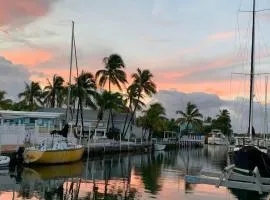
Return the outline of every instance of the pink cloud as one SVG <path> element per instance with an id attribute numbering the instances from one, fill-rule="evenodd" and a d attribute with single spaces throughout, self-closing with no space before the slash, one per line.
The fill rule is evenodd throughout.
<path id="1" fill-rule="evenodd" d="M 30 49 L 17 49 L 6 51 L 4 51 L 0 52 L 1 56 L 2 55 L 9 60 L 10 60 L 15 64 L 22 64 L 29 67 L 33 67 L 39 64 L 50 60 L 54 58 L 53 52 L 43 49 L 32 49 L 28 48 Z"/>
<path id="2" fill-rule="evenodd" d="M 213 34 L 208 37 L 208 40 L 226 40 L 232 38 L 235 34 L 235 32 L 220 32 Z"/>
<path id="3" fill-rule="evenodd" d="M 58 0 L 0 0 L 0 25 L 3 26 L 20 26 L 26 24 L 27 24 L 35 20 L 36 18 L 41 17 L 45 15 L 49 12 L 51 5 L 54 2 Z"/>
<path id="4" fill-rule="evenodd" d="M 200 84 L 196 83 L 186 83 L 176 84 L 172 82 L 168 82 L 165 80 L 159 80 L 158 85 L 158 90 L 167 90 L 173 88 L 176 90 L 187 93 L 196 92 L 202 92 L 216 94 L 220 97 L 225 99 L 229 99 L 234 96 L 243 96 L 244 92 L 242 93 L 232 94 L 230 90 L 230 84 L 229 80 L 219 81 L 213 81 L 201 82 Z M 232 80 L 231 84 L 235 86 L 243 84 L 243 81 L 239 80 Z"/>

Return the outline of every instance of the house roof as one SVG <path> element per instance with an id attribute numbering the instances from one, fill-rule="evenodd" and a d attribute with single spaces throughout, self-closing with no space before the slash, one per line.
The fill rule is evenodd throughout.
<path id="1" fill-rule="evenodd" d="M 10 118 L 8 119 L 13 118 L 29 117 L 38 118 L 46 118 L 50 119 L 55 118 L 59 118 L 64 115 L 62 114 L 64 113 L 54 112 L 37 112 L 19 111 L 1 110 L 0 111 L 0 116 L 5 119 Z"/>
<path id="2" fill-rule="evenodd" d="M 97 120 L 97 117 L 98 111 L 89 109 L 84 109 L 83 112 L 83 119 L 86 121 L 90 121 Z M 37 110 L 40 112 L 46 112 L 55 113 L 53 112 L 65 114 L 66 112 L 66 108 L 41 108 Z M 127 113 L 115 113 L 114 111 L 113 116 L 114 121 L 124 121 Z M 103 120 L 104 120 L 108 119 L 109 113 L 109 111 L 105 111 L 104 113 Z M 77 117 L 76 116 L 76 110 L 73 114 L 73 118 Z M 129 118 L 131 115 L 132 114 L 129 114 Z M 79 114 L 79 119 L 80 117 L 80 112 Z"/>

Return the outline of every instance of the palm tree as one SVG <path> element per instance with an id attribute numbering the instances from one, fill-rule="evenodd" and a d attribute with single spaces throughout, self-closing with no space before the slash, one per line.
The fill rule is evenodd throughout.
<path id="1" fill-rule="evenodd" d="M 104 66 L 105 64 L 105 69 L 99 70 L 96 73 L 96 80 L 98 80 L 98 85 L 104 88 L 104 87 L 108 80 L 109 88 L 109 92 L 111 92 L 111 84 L 116 85 L 120 91 L 121 90 L 122 90 L 121 84 L 123 84 L 127 83 L 126 77 L 126 73 L 121 69 L 125 68 L 125 66 L 124 62 L 120 55 L 116 54 L 113 54 L 108 57 L 105 57 L 103 60 Z"/>
<path id="2" fill-rule="evenodd" d="M 186 125 L 185 130 L 188 131 L 189 124 L 195 127 L 197 126 L 197 127 L 201 125 L 203 115 L 199 112 L 199 110 L 196 105 L 191 103 L 192 102 L 188 102 L 187 105 L 186 110 L 185 112 L 180 110 L 176 111 L 176 114 L 180 114 L 182 116 L 176 120 L 179 122 L 181 123 L 179 124 L 184 124 Z"/>
<path id="3" fill-rule="evenodd" d="M 96 108 L 96 106 L 94 102 L 94 97 L 95 97 L 97 93 L 96 90 L 96 86 L 94 77 L 92 73 L 82 71 L 80 75 L 76 78 L 75 77 L 76 87 L 76 92 L 75 92 L 78 98 L 78 109 L 80 110 L 82 127 L 83 127 L 83 106 L 89 106 L 93 108 Z M 77 127 L 78 119 L 78 113 L 77 111 L 76 125 Z"/>
<path id="4" fill-rule="evenodd" d="M 219 129 L 224 133 L 222 134 L 230 135 L 232 133 L 231 124 L 230 114 L 228 110 L 226 109 L 222 109 L 224 110 L 220 110 L 218 116 L 217 114 L 217 119 L 212 120 L 212 124 L 213 128 L 215 128 Z"/>
<path id="5" fill-rule="evenodd" d="M 138 107 L 140 101 L 139 100 L 143 97 L 143 93 L 144 94 L 150 97 L 154 94 L 156 93 L 156 86 L 154 82 L 152 81 L 153 75 L 149 70 L 145 70 L 141 71 L 142 70 L 138 68 L 137 71 L 137 73 L 132 74 L 133 84 L 132 82 L 132 87 L 134 87 L 134 91 L 136 91 L 137 97 L 137 99 L 130 119 L 124 132 L 124 136 L 125 136 L 132 121 L 134 117 L 136 111 Z"/>
<path id="6" fill-rule="evenodd" d="M 31 84 L 25 83 L 25 92 L 24 90 L 21 94 L 20 92 L 18 96 L 20 98 L 24 97 L 23 101 L 28 105 L 34 105 L 41 104 L 41 99 L 42 91 L 38 82 L 31 81 L 33 82 L 29 83 Z"/>
<path id="7" fill-rule="evenodd" d="M 116 93 L 112 93 L 105 90 L 100 94 L 97 93 L 97 94 L 95 98 L 97 109 L 98 110 L 97 117 L 98 122 L 97 120 L 96 129 L 98 126 L 100 121 L 103 119 L 104 113 L 106 110 L 110 110 L 111 109 L 116 110 L 120 109 L 124 107 L 124 105 L 121 94 L 117 92 Z"/>
<path id="8" fill-rule="evenodd" d="M 0 90 L 0 108 L 3 109 L 7 109 L 11 108 L 12 104 L 12 100 L 10 99 L 5 99 L 6 92 L 2 90 Z"/>
<path id="9" fill-rule="evenodd" d="M 149 106 L 151 107 L 148 110 L 144 111 L 145 114 L 142 119 L 142 123 L 145 127 L 143 128 L 146 129 L 149 131 L 148 140 L 151 140 L 153 133 L 156 132 L 156 133 L 162 131 L 164 127 L 164 120 L 165 110 L 163 106 L 159 103 L 155 103 Z"/>
<path id="10" fill-rule="evenodd" d="M 109 93 L 110 91 L 111 93 L 111 86 L 112 84 L 117 86 L 117 88 L 121 91 L 122 89 L 121 84 L 123 84 L 123 85 L 127 83 L 126 77 L 126 73 L 123 70 L 124 67 L 125 69 L 125 65 L 123 60 L 121 56 L 117 54 L 112 54 L 108 57 L 105 57 L 103 60 L 104 66 L 105 64 L 105 69 L 99 70 L 96 73 L 95 77 L 97 81 L 99 86 L 103 88 L 106 84 L 108 82 Z M 111 109 L 108 121 L 109 121 L 111 117 L 112 126 L 114 127 L 112 111 Z"/>
<path id="11" fill-rule="evenodd" d="M 49 79 L 47 79 L 48 85 L 44 88 L 46 95 L 44 99 L 44 102 L 49 102 L 50 106 L 50 107 L 54 108 L 56 104 L 57 105 L 61 104 L 63 92 L 64 88 L 63 83 L 64 83 L 64 79 L 60 76 L 58 76 L 55 74 L 54 74 L 52 82 L 51 83 Z"/>
<path id="12" fill-rule="evenodd" d="M 127 89 L 127 91 L 124 100 L 126 107 L 126 111 L 127 111 L 123 128 L 122 132 L 122 136 L 124 136 L 124 133 L 126 125 L 128 118 L 129 114 L 129 112 L 130 114 L 135 107 L 137 103 L 137 110 L 142 110 L 142 106 L 143 108 L 145 105 L 145 103 L 140 100 L 142 97 L 143 99 L 142 93 L 141 95 L 139 99 L 138 99 L 138 90 L 136 86 L 137 85 L 130 85 Z"/>

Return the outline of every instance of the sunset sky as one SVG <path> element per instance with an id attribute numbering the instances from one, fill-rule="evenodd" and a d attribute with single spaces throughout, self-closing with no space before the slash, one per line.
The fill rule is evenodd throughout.
<path id="1" fill-rule="evenodd" d="M 221 0 L 117 0 L 11 0 L 0 0 L 0 79 L 1 89 L 6 89 L 10 96 L 15 96 L 24 86 L 23 82 L 30 80 L 40 81 L 42 84 L 46 83 L 46 78 L 51 78 L 54 73 L 68 78 L 71 30 L 71 20 L 75 20 L 75 37 L 77 45 L 79 68 L 94 73 L 103 67 L 102 58 L 116 52 L 122 56 L 127 66 L 126 70 L 129 75 L 134 72 L 137 68 L 150 69 L 153 74 L 159 90 L 175 90 L 183 92 L 199 92 L 212 93 L 226 99 L 244 94 L 240 87 L 247 84 L 248 77 L 230 74 L 234 72 L 249 72 L 250 45 L 251 31 L 251 13 L 237 11 L 240 10 L 252 10 L 252 0 L 237 0 L 233 1 Z M 270 54 L 269 44 L 270 22 L 270 11 L 259 12 L 256 19 L 256 50 L 256 72 L 266 72 Z M 257 0 L 257 9 L 270 8 L 269 0 Z M 255 87 L 264 87 L 260 84 Z"/>

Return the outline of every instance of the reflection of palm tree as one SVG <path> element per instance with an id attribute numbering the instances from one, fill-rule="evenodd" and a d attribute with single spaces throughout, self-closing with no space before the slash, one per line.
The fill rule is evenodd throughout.
<path id="1" fill-rule="evenodd" d="M 125 187 L 125 193 L 124 197 L 126 200 L 129 193 L 130 195 L 129 191 L 130 189 L 131 175 L 131 165 L 130 156 L 128 156 L 128 172 L 127 181 L 127 185 Z"/>
<path id="2" fill-rule="evenodd" d="M 28 182 L 21 182 L 20 184 L 21 186 L 17 196 L 17 198 L 27 199 L 31 199 L 33 197 L 33 193 L 30 188 L 31 188 L 30 183 Z"/>
<path id="3" fill-rule="evenodd" d="M 185 156 L 182 157 L 181 155 L 185 168 L 185 175 L 189 175 L 190 173 L 190 155 L 191 147 L 188 147 L 187 150 L 187 154 L 186 158 L 187 157 L 186 159 Z M 194 188 L 192 184 L 185 182 L 185 191 L 186 193 L 191 192 Z"/>
<path id="4" fill-rule="evenodd" d="M 105 167 L 104 165 L 105 170 L 105 174 L 104 178 L 105 182 L 104 193 L 104 197 L 106 198 L 108 190 L 109 181 L 111 177 L 111 160 L 107 160 L 107 162 L 105 159 Z"/>
<path id="5" fill-rule="evenodd" d="M 149 190 L 152 194 L 157 194 L 158 190 L 159 192 L 161 188 L 161 186 L 159 183 L 159 179 L 161 175 L 161 166 L 163 161 L 163 157 L 162 156 L 155 158 L 154 156 L 148 155 L 148 162 L 146 166 L 142 165 L 141 169 L 143 184 L 144 182 L 145 189 Z"/>

